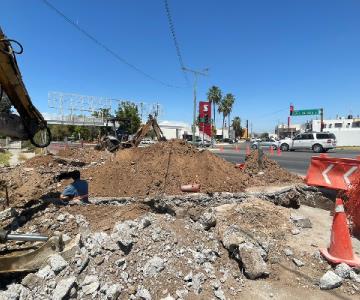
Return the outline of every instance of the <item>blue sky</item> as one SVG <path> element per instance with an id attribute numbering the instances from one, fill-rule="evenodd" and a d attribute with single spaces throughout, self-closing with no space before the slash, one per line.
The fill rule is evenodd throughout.
<path id="1" fill-rule="evenodd" d="M 177 35 L 185 65 L 197 69 L 210 67 L 209 77 L 200 77 L 198 88 L 198 100 L 204 100 L 209 87 L 214 84 L 220 87 L 224 93 L 232 92 L 237 97 L 232 116 L 239 115 L 243 120 L 250 119 L 255 131 L 273 130 L 277 122 L 286 123 L 289 103 L 294 102 L 295 109 L 324 107 L 326 118 L 349 114 L 360 115 L 360 1 L 354 0 L 296 0 L 229 1 L 223 0 L 169 0 Z M 25 83 L 34 103 L 42 111 L 48 111 L 47 96 L 49 91 L 56 91 L 114 98 L 128 99 L 150 103 L 159 101 L 163 108 L 162 119 L 192 122 L 193 87 L 187 85 L 182 74 L 168 27 L 163 0 L 124 0 L 118 1 L 48 0 L 83 28 L 126 60 L 152 76 L 180 88 L 170 88 L 147 78 L 117 60 L 78 31 L 46 6 L 42 0 L 0 0 L 0 25 L 7 36 L 20 41 L 24 47 L 24 53 L 17 58 Z M 304 117 L 293 118 L 294 123 L 305 121 Z"/>

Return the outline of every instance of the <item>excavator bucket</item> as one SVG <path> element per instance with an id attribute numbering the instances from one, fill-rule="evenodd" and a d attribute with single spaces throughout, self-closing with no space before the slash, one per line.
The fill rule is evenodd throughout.
<path id="1" fill-rule="evenodd" d="M 9 273 L 26 272 L 35 271 L 39 269 L 44 263 L 50 255 L 60 252 L 63 248 L 62 236 L 52 236 L 49 240 L 36 250 L 32 250 L 27 252 L 16 255 L 13 253 L 7 254 L 9 255 L 0 256 L 0 274 Z"/>

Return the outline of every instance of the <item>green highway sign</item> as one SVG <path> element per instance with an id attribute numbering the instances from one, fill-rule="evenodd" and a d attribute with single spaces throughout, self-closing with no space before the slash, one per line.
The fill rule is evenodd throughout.
<path id="1" fill-rule="evenodd" d="M 320 109 L 306 109 L 304 110 L 295 110 L 292 112 L 292 116 L 296 116 L 313 115 L 319 115 L 320 113 Z"/>

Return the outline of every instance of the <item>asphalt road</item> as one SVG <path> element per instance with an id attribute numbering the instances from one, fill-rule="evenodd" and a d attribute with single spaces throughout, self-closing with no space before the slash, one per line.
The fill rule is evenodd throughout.
<path id="1" fill-rule="evenodd" d="M 268 149 L 264 149 L 264 153 L 272 159 L 276 161 L 284 168 L 290 171 L 301 175 L 305 175 L 307 171 L 310 161 L 311 157 L 318 154 L 314 153 L 311 151 L 305 151 L 283 152 L 282 151 L 279 157 L 276 150 L 272 156 Z M 215 154 L 230 162 L 235 163 L 240 163 L 244 162 L 246 150 L 246 144 L 244 143 L 238 145 L 240 150 L 238 151 L 235 150 L 235 145 L 216 146 L 218 147 L 211 150 Z M 360 156 L 360 151 L 348 150 L 335 150 L 337 149 L 326 152 L 330 157 L 353 158 Z"/>

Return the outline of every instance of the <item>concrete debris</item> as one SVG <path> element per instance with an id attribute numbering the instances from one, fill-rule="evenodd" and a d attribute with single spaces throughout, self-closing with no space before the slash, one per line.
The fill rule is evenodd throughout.
<path id="1" fill-rule="evenodd" d="M 300 230 L 297 228 L 295 228 L 291 230 L 291 232 L 293 235 L 297 235 L 300 234 Z"/>
<path id="2" fill-rule="evenodd" d="M 75 286 L 76 282 L 76 277 L 74 276 L 68 278 L 60 280 L 56 286 L 52 296 L 52 299 L 57 300 L 61 300 L 66 299 L 66 297 L 70 292 L 71 289 Z"/>
<path id="3" fill-rule="evenodd" d="M 99 281 L 98 276 L 94 275 L 87 275 L 81 284 L 81 286 L 82 292 L 86 295 L 88 295 L 92 294 L 98 290 L 100 285 Z"/>
<path id="4" fill-rule="evenodd" d="M 216 225 L 216 218 L 215 214 L 211 211 L 206 211 L 208 212 L 204 212 L 200 217 L 199 221 L 206 231 L 207 230 L 208 230 Z"/>
<path id="5" fill-rule="evenodd" d="M 342 278 L 336 274 L 332 271 L 329 270 L 321 277 L 320 282 L 320 289 L 327 290 L 333 289 L 338 287 L 341 286 L 342 282 Z"/>
<path id="6" fill-rule="evenodd" d="M 158 273 L 165 269 L 165 264 L 163 259 L 157 256 L 154 257 L 146 262 L 145 267 L 144 265 L 143 273 L 145 277 L 151 277 L 156 276 L 157 272 Z"/>
<path id="7" fill-rule="evenodd" d="M 344 263 L 340 263 L 342 264 L 337 265 L 334 271 L 335 273 L 336 274 L 342 278 L 342 279 L 346 279 L 350 278 L 350 273 L 352 270 L 352 268 L 346 264 Z"/>
<path id="8" fill-rule="evenodd" d="M 57 254 L 53 254 L 48 258 L 48 262 L 52 270 L 56 273 L 57 273 L 61 271 L 68 266 L 68 264 L 61 255 Z"/>
<path id="9" fill-rule="evenodd" d="M 195 294 L 199 295 L 202 291 L 202 285 L 205 281 L 206 280 L 206 276 L 202 273 L 198 273 L 194 275 L 192 282 L 192 286 L 195 293 Z"/>
<path id="10" fill-rule="evenodd" d="M 292 256 L 294 254 L 292 250 L 288 248 L 285 248 L 284 251 L 285 255 L 288 256 Z"/>
<path id="11" fill-rule="evenodd" d="M 248 242 L 244 242 L 238 246 L 239 252 L 239 260 L 240 260 L 246 276 L 250 279 L 254 279 L 265 276 L 270 275 L 266 264 L 261 255 L 260 249 L 253 244 Z"/>
<path id="12" fill-rule="evenodd" d="M 43 280 L 43 278 L 42 278 L 37 275 L 33 273 L 31 273 L 27 275 L 22 279 L 21 284 L 26 287 L 30 289 L 35 289 L 39 286 L 40 286 Z"/>
<path id="13" fill-rule="evenodd" d="M 291 221 L 297 226 L 301 228 L 312 228 L 312 224 L 309 218 L 297 215 L 293 215 L 293 213 L 290 217 Z"/>
<path id="14" fill-rule="evenodd" d="M 39 271 L 35 274 L 39 277 L 43 279 L 50 279 L 55 277 L 55 273 L 49 265 L 46 265 L 46 266 L 39 270 Z"/>
<path id="15" fill-rule="evenodd" d="M 161 300 L 175 300 L 174 296 L 173 298 L 169 293 L 165 298 L 161 298 Z"/>
<path id="16" fill-rule="evenodd" d="M 7 209 L 0 211 L 0 220 L 1 222 L 12 218 L 17 216 L 18 214 L 18 212 L 13 208 L 7 208 Z"/>
<path id="17" fill-rule="evenodd" d="M 355 272 L 356 271 L 351 270 L 349 273 L 349 278 L 357 283 L 360 283 L 360 275 Z"/>
<path id="18" fill-rule="evenodd" d="M 136 240 L 136 236 L 137 236 L 136 232 L 137 228 L 137 223 L 133 221 L 124 221 L 126 222 L 118 223 L 114 226 L 113 233 L 111 234 L 111 238 L 119 244 L 121 250 L 126 254 L 130 252 L 133 245 Z"/>
<path id="19" fill-rule="evenodd" d="M 111 284 L 106 290 L 106 299 L 109 300 L 114 300 L 118 299 L 119 295 L 120 295 L 122 290 L 122 286 L 119 284 Z"/>
<path id="20" fill-rule="evenodd" d="M 141 286 L 141 287 L 138 288 L 136 293 L 136 297 L 137 297 L 142 300 L 151 300 L 152 298 L 150 292 L 145 288 Z"/>
<path id="21" fill-rule="evenodd" d="M 222 289 L 216 289 L 218 290 L 214 290 L 214 294 L 217 299 L 222 300 L 226 300 L 225 294 L 224 293 Z"/>
<path id="22" fill-rule="evenodd" d="M 305 265 L 304 262 L 296 258 L 293 258 L 292 260 L 297 267 L 301 267 Z"/>

